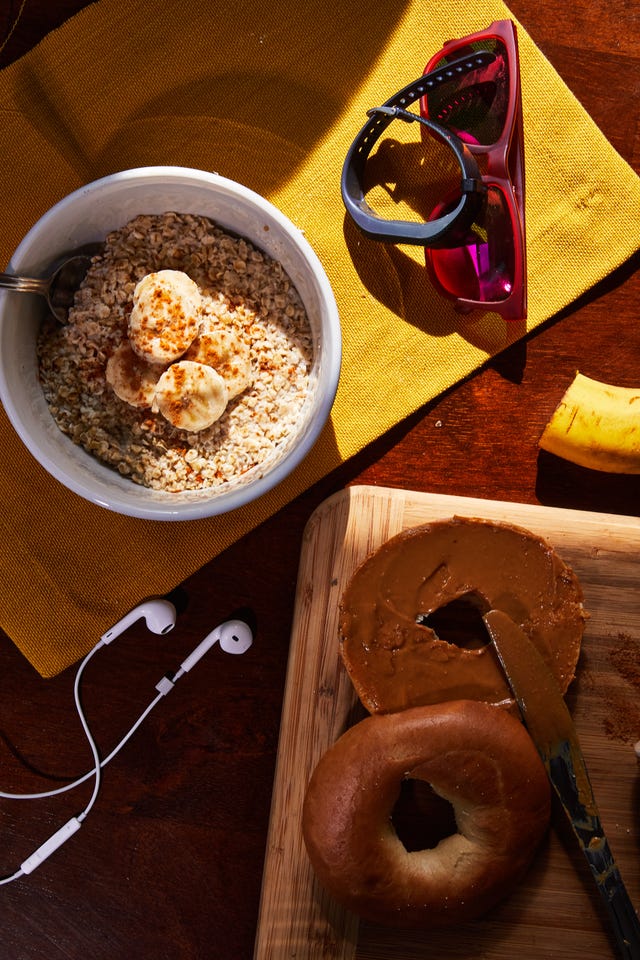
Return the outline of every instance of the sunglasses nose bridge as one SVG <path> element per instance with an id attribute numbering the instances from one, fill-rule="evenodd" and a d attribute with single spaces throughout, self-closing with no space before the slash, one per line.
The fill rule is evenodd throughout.
<path id="1" fill-rule="evenodd" d="M 468 150 L 473 155 L 482 171 L 492 177 L 509 179 L 509 139 L 504 136 L 494 144 L 488 145 L 464 143 Z"/>

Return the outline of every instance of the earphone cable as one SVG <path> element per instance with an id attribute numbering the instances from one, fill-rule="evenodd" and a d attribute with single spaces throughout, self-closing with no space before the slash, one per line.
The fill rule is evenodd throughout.
<path id="1" fill-rule="evenodd" d="M 166 673 L 156 684 L 157 695 L 148 705 L 129 730 L 106 758 L 101 761 L 98 746 L 89 726 L 80 698 L 80 684 L 85 669 L 91 659 L 100 648 L 111 643 L 121 630 L 133 622 L 132 615 L 145 609 L 147 622 L 153 611 L 146 609 L 148 605 L 141 605 L 111 628 L 86 655 L 77 670 L 74 685 L 74 699 L 77 712 L 94 760 L 93 768 L 80 778 L 53 790 L 17 794 L 0 791 L 0 799 L 36 799 L 55 796 L 77 787 L 93 776 L 94 782 L 92 793 L 83 811 L 72 817 L 49 837 L 25 860 L 14 874 L 0 878 L 0 885 L 6 884 L 31 873 L 79 830 L 84 820 L 96 802 L 101 787 L 103 767 L 113 759 L 125 745 L 159 701 L 175 688 L 176 681 L 186 675 L 214 644 L 218 643 L 226 653 L 243 654 L 253 644 L 253 632 L 250 626 L 242 620 L 227 620 L 208 635 L 182 662 L 176 671 Z M 175 620 L 175 609 L 167 602 L 174 614 L 171 624 L 156 619 L 152 629 L 156 632 L 165 632 L 172 627 Z"/>
<path id="2" fill-rule="evenodd" d="M 97 799 L 101 782 L 101 770 L 100 757 L 97 745 L 89 727 L 80 699 L 80 682 L 84 669 L 94 654 L 103 644 L 99 642 L 86 655 L 77 671 L 74 683 L 74 697 L 77 711 L 84 731 L 94 758 L 94 768 L 88 776 L 94 776 L 94 787 L 90 799 L 82 812 L 68 821 L 51 836 L 21 864 L 20 868 L 10 876 L 0 879 L 0 884 L 6 884 L 32 872 L 38 866 L 78 830 Z"/>
<path id="3" fill-rule="evenodd" d="M 0 791 L 0 799 L 36 799 L 52 797 L 76 788 L 96 774 L 96 766 L 82 776 L 67 784 L 52 790 L 29 793 L 12 793 Z M 108 755 L 101 762 L 94 751 L 94 758 L 101 771 L 117 755 L 163 697 L 165 693 L 159 693 L 148 705 L 128 731 Z M 80 716 L 84 731 L 91 743 L 93 739 L 85 726 L 84 714 L 80 710 Z M 97 794 L 94 785 L 94 794 Z M 77 709 L 79 704 L 75 701 Z"/>
<path id="4" fill-rule="evenodd" d="M 78 820 L 82 822 L 96 802 L 101 784 L 101 764 L 99 751 L 94 737 L 89 727 L 82 705 L 80 695 L 80 684 L 83 672 L 95 652 L 100 648 L 101 644 L 97 643 L 89 652 L 83 660 L 76 674 L 74 685 L 74 698 L 77 712 L 94 759 L 94 767 L 90 774 L 94 776 L 94 786 L 92 794 L 85 808 L 78 816 Z"/>

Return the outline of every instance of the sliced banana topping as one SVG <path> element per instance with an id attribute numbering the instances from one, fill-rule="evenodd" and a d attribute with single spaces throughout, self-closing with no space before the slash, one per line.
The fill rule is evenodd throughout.
<path id="1" fill-rule="evenodd" d="M 228 392 L 223 378 L 210 366 L 191 360 L 181 360 L 168 367 L 159 379 L 155 392 L 155 401 L 161 414 L 176 427 L 191 432 L 197 432 L 211 426 L 224 413 L 228 400 Z"/>
<path id="2" fill-rule="evenodd" d="M 168 364 L 182 356 L 198 334 L 202 310 L 201 298 L 198 285 L 183 272 L 171 270 L 162 270 L 143 277 L 135 287 L 133 298 L 133 307 L 129 318 L 128 331 L 129 339 L 135 352 L 148 362 Z"/>
<path id="3" fill-rule="evenodd" d="M 133 350 L 128 340 L 124 340 L 108 360 L 106 367 L 106 379 L 115 393 L 119 398 L 132 406 L 140 408 L 152 407 L 155 395 L 156 386 L 165 368 L 163 364 L 151 364 L 139 357 Z"/>
<path id="4" fill-rule="evenodd" d="M 211 366 L 224 379 L 230 400 L 251 385 L 253 380 L 249 345 L 241 334 L 229 327 L 205 317 L 202 323 L 199 334 L 184 355 L 184 359 L 192 360 Z"/>

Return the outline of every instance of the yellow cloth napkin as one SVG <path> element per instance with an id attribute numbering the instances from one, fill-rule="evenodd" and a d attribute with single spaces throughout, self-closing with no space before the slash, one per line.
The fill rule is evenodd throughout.
<path id="1" fill-rule="evenodd" d="M 432 291 L 419 262 L 404 250 L 364 241 L 345 219 L 338 184 L 345 153 L 367 111 L 420 74 L 430 55 L 452 36 L 461 36 L 512 14 L 501 2 L 469 3 L 458 0 L 383 0 L 374 7 L 354 2 L 274 0 L 259 5 L 247 0 L 176 2 L 100 0 L 44 40 L 36 49 L 0 74 L 0 196 L 0 260 L 4 265 L 30 225 L 61 197 L 86 182 L 121 169 L 150 164 L 176 164 L 216 171 L 264 194 L 302 228 L 324 264 L 338 301 L 344 334 L 343 374 L 330 423 L 309 458 L 279 489 L 253 505 L 225 517 L 185 523 L 159 523 L 121 517 L 86 502 L 59 486 L 26 452 L 2 413 L 0 420 L 1 567 L 0 624 L 43 676 L 51 676 L 79 658 L 108 626 L 144 597 L 167 591 L 355 452 L 526 332 L 524 324 L 507 325 L 493 315 L 465 322 Z M 530 331 L 628 258 L 640 246 L 639 179 L 608 143 L 519 24 L 526 151 Z"/>

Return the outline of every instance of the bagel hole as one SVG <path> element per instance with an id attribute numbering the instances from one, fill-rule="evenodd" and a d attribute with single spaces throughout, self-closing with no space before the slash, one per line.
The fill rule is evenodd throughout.
<path id="1" fill-rule="evenodd" d="M 392 823 L 399 839 L 408 852 L 435 848 L 441 840 L 458 832 L 453 808 L 451 804 L 436 794 L 430 784 L 424 781 L 410 778 L 402 782 L 400 792 L 392 812 Z"/>
<path id="2" fill-rule="evenodd" d="M 429 614 L 417 614 L 416 622 L 432 629 L 440 640 L 463 649 L 481 649 L 487 646 L 489 640 L 482 616 L 491 608 L 486 599 L 476 592 L 468 592 L 453 600 Z"/>

